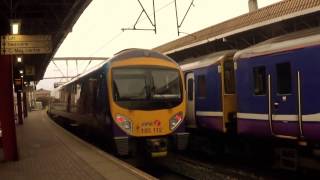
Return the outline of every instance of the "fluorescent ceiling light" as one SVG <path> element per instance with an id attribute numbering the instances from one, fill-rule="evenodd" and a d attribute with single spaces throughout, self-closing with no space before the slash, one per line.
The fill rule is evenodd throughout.
<path id="1" fill-rule="evenodd" d="M 21 33 L 20 32 L 21 21 L 19 20 L 11 20 L 10 24 L 11 26 L 11 33 L 14 35 Z"/>
<path id="2" fill-rule="evenodd" d="M 22 57 L 17 57 L 17 62 L 20 63 L 22 62 Z"/>

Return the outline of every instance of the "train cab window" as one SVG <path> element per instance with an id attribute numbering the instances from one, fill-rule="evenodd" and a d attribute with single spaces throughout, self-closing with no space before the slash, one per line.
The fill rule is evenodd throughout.
<path id="1" fill-rule="evenodd" d="M 280 94 L 290 94 L 291 92 L 291 68 L 290 63 L 281 63 L 276 65 L 277 77 L 277 92 Z"/>
<path id="2" fill-rule="evenodd" d="M 254 94 L 257 95 L 266 95 L 266 88 L 267 90 L 266 81 L 266 68 L 263 66 L 259 66 L 261 67 L 254 67 L 253 70 L 253 76 L 254 90 Z"/>
<path id="3" fill-rule="evenodd" d="M 205 75 L 199 75 L 198 78 L 198 94 L 199 98 L 205 98 L 207 93 L 206 90 L 206 80 Z"/>
<path id="4" fill-rule="evenodd" d="M 179 75 L 176 70 L 160 69 L 153 69 L 151 72 L 152 77 L 151 81 L 152 81 L 151 95 L 153 99 L 161 99 L 165 98 L 165 99 L 169 98 L 173 99 L 176 98 L 181 98 L 180 83 L 180 79 Z"/>
<path id="5" fill-rule="evenodd" d="M 193 88 L 194 84 L 193 83 L 193 79 L 188 79 L 187 86 L 188 84 L 188 100 L 191 101 L 193 100 Z"/>
<path id="6" fill-rule="evenodd" d="M 234 94 L 235 92 L 235 80 L 234 69 L 234 65 L 233 61 L 228 60 L 230 61 L 225 61 L 224 64 L 224 83 L 225 93 L 228 94 Z"/>

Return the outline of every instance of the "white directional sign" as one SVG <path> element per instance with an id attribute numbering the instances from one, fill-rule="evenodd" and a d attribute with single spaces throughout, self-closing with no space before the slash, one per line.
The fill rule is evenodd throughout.
<path id="1" fill-rule="evenodd" d="M 8 35 L 6 36 L 1 36 L 1 54 L 7 55 L 22 54 L 42 54 L 51 53 L 52 49 L 51 44 L 51 36 L 49 35 Z"/>

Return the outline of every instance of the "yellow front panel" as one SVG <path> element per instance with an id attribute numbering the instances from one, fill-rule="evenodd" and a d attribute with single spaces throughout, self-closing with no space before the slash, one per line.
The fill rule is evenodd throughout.
<path id="1" fill-rule="evenodd" d="M 113 88 L 109 88 L 109 96 L 111 112 L 113 119 L 115 119 L 116 115 L 119 114 L 127 117 L 131 120 L 132 124 L 132 131 L 130 135 L 138 137 L 149 136 L 156 136 L 167 135 L 172 132 L 169 127 L 169 121 L 176 113 L 182 112 L 184 118 L 185 117 L 186 103 L 186 98 L 184 89 L 184 82 L 181 70 L 180 72 L 181 77 L 183 92 L 182 90 L 183 96 L 183 101 L 177 106 L 169 109 L 149 110 L 144 111 L 142 110 L 129 110 L 121 107 L 114 102 L 112 93 L 112 89 Z M 112 63 L 111 68 L 116 67 L 139 66 L 143 65 L 144 66 L 150 65 L 155 66 L 161 66 L 179 69 L 174 63 L 164 60 L 147 57 L 144 58 L 134 58 L 126 60 L 120 60 L 122 61 Z M 112 87 L 112 75 L 110 70 L 109 72 L 108 77 L 108 86 Z"/>
<path id="2" fill-rule="evenodd" d="M 123 108 L 119 106 L 115 103 L 113 102 L 111 106 L 112 117 L 115 119 L 115 116 L 118 114 L 124 115 L 130 119 L 132 123 L 132 136 L 154 136 L 167 135 L 171 133 L 170 129 L 169 128 L 169 121 L 172 116 L 179 112 L 183 112 L 184 115 L 184 103 L 183 103 L 176 107 L 171 109 L 153 110 L 146 111 L 138 110 L 128 110 Z"/>

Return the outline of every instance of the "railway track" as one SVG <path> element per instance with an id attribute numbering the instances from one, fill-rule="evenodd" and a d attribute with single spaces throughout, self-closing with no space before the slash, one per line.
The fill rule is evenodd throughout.
<path id="1" fill-rule="evenodd" d="M 157 161 L 157 163 L 171 170 L 172 171 L 192 179 L 214 179 L 218 180 L 221 179 L 225 180 L 226 179 L 253 179 L 251 180 L 260 179 L 269 179 L 259 176 L 252 172 L 244 171 L 239 169 L 231 168 L 227 166 L 219 165 L 214 165 L 207 163 L 202 162 L 185 156 L 174 154 L 170 154 L 169 156 L 163 159 Z"/>

